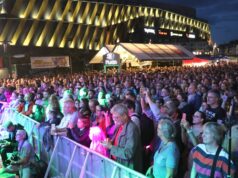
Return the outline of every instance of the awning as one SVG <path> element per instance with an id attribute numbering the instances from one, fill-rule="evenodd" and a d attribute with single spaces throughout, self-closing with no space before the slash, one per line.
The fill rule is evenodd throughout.
<path id="1" fill-rule="evenodd" d="M 119 54 L 122 61 L 122 63 L 127 62 L 131 63 L 135 63 L 135 65 L 139 65 L 142 61 L 150 61 L 161 60 L 159 61 L 176 60 L 191 59 L 195 56 L 192 53 L 183 47 L 179 45 L 165 44 L 149 44 L 129 43 L 119 43 L 114 47 L 113 51 L 107 51 Z M 92 64 L 99 63 L 103 63 L 102 53 L 102 49 L 104 51 L 104 55 L 106 51 L 102 48 L 90 62 Z M 100 56 L 102 57 L 97 57 Z"/>

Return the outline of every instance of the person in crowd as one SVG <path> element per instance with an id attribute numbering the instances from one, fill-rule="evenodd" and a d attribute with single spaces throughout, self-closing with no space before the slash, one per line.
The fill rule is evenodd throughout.
<path id="1" fill-rule="evenodd" d="M 78 99 L 80 100 L 84 98 L 87 98 L 88 90 L 87 86 L 84 82 L 83 85 L 83 86 L 79 91 L 79 95 Z"/>
<path id="2" fill-rule="evenodd" d="M 133 94 L 136 95 L 137 93 L 137 92 L 134 86 L 132 81 L 130 80 L 132 79 L 126 79 L 124 82 L 124 86 L 122 90 L 123 95 L 125 96 L 128 91 L 135 93 Z"/>
<path id="3" fill-rule="evenodd" d="M 231 161 L 231 177 L 234 177 L 235 170 L 233 162 L 228 159 L 228 155 L 225 151 L 221 146 L 221 145 L 223 141 L 224 134 L 223 129 L 218 123 L 214 122 L 209 122 L 204 125 L 203 130 L 202 139 L 203 137 L 203 143 L 199 144 L 195 147 L 194 147 L 192 151 L 192 155 L 193 163 L 190 177 L 192 178 L 199 177 L 206 177 L 213 176 L 219 178 L 224 178 L 228 177 L 228 167 L 229 161 Z M 216 161 L 214 168 L 213 166 L 214 160 Z M 216 160 L 215 159 L 216 155 L 218 155 Z M 214 171 L 213 175 L 210 174 Z"/>
<path id="4" fill-rule="evenodd" d="M 50 93 L 49 89 L 47 89 L 43 91 L 43 96 L 42 101 L 43 101 L 42 105 L 44 108 L 45 109 L 46 109 L 49 103 Z"/>
<path id="5" fill-rule="evenodd" d="M 89 108 L 91 112 L 90 120 L 92 125 L 95 125 L 96 123 L 96 106 L 99 105 L 98 101 L 96 99 L 93 99 L 89 100 L 89 101 L 88 105 L 89 103 Z"/>
<path id="6" fill-rule="evenodd" d="M 191 107 L 191 108 L 193 111 L 194 112 L 198 110 L 199 110 L 200 107 L 202 102 L 202 98 L 200 94 L 198 93 L 197 92 L 197 85 L 195 83 L 191 83 L 188 88 L 188 92 L 187 90 L 188 94 L 187 102 Z"/>
<path id="7" fill-rule="evenodd" d="M 123 103 L 127 106 L 128 110 L 128 115 L 129 113 L 130 118 L 136 125 L 139 131 L 139 135 L 141 132 L 140 117 L 140 115 L 139 114 L 135 112 L 135 104 L 132 100 L 126 99 Z"/>
<path id="8" fill-rule="evenodd" d="M 32 110 L 34 105 L 34 94 L 30 93 L 27 93 L 24 98 L 25 103 L 20 103 L 19 107 L 18 108 L 18 112 L 19 112 L 27 116 L 30 116 L 32 114 Z"/>
<path id="9" fill-rule="evenodd" d="M 143 87 L 143 88 L 140 89 L 141 101 L 141 105 L 143 113 L 145 113 L 149 118 L 153 119 L 153 120 L 155 124 L 156 126 L 159 120 L 160 120 L 161 114 L 160 108 L 159 104 L 155 103 L 152 99 L 149 93 L 149 90 Z"/>
<path id="10" fill-rule="evenodd" d="M 79 110 L 83 108 L 85 109 L 89 109 L 89 100 L 85 98 L 84 98 L 80 100 L 79 105 Z"/>
<path id="11" fill-rule="evenodd" d="M 9 135 L 8 139 L 4 140 L 5 141 L 1 143 L 0 150 L 1 155 L 4 168 L 5 167 L 9 164 L 9 162 L 7 157 L 7 153 L 11 153 L 15 150 L 17 150 L 17 147 L 16 134 L 18 130 L 22 129 L 24 128 L 20 125 L 19 124 L 15 125 L 10 121 L 5 121 L 3 125 L 3 126 L 7 131 L 9 134 Z"/>
<path id="12" fill-rule="evenodd" d="M 52 120 L 53 119 L 57 122 L 54 124 L 58 125 L 63 116 L 60 110 L 60 106 L 59 101 L 56 95 L 54 94 L 52 94 L 49 99 L 48 106 L 46 107 L 45 116 L 45 120 L 46 122 L 50 120 L 51 124 L 52 123 L 54 122 L 51 122 Z M 54 115 L 54 117 L 52 118 L 52 115 Z"/>
<path id="13" fill-rule="evenodd" d="M 7 100 L 4 94 L 5 88 L 0 86 L 0 110 L 1 108 L 7 101 Z"/>
<path id="14" fill-rule="evenodd" d="M 73 100 L 75 101 L 75 107 L 78 112 L 80 109 L 80 101 L 77 99 Z"/>
<path id="15" fill-rule="evenodd" d="M 141 156 L 142 152 L 141 143 L 138 129 L 136 125 L 130 120 L 127 107 L 123 104 L 117 104 L 112 107 L 111 111 L 113 118 L 114 122 L 118 127 L 117 131 L 116 131 L 113 139 L 109 141 L 109 140 L 102 142 L 103 145 L 110 150 L 110 155 L 112 155 L 112 158 L 118 162 L 128 167 L 137 171 L 141 171 L 142 169 L 142 160 Z"/>
<path id="16" fill-rule="evenodd" d="M 186 113 L 186 118 L 191 124 L 192 122 L 192 118 L 194 111 L 195 110 L 191 107 L 193 106 L 187 103 L 187 98 L 186 94 L 182 93 L 178 93 L 176 97 L 176 98 L 179 102 L 178 108 L 181 112 L 182 113 Z"/>
<path id="17" fill-rule="evenodd" d="M 77 120 L 77 124 L 76 126 L 72 125 L 69 125 L 68 128 L 68 137 L 83 145 L 87 147 L 91 147 L 90 146 L 91 141 L 89 135 L 90 124 L 90 120 L 88 116 L 85 116 L 81 114 L 79 114 L 79 116 Z"/>
<path id="18" fill-rule="evenodd" d="M 108 156 L 107 149 L 100 143 L 106 140 L 106 136 L 105 133 L 100 127 L 96 126 L 92 126 L 91 128 L 90 126 L 89 137 L 91 141 L 90 148 L 91 149 L 105 156 Z"/>
<path id="19" fill-rule="evenodd" d="M 73 96 L 71 90 L 69 90 L 65 89 L 64 91 L 63 89 L 63 96 L 59 101 L 60 108 L 62 113 L 63 113 L 64 103 L 65 101 L 70 99 L 73 100 Z"/>
<path id="20" fill-rule="evenodd" d="M 64 101 L 63 108 L 63 114 L 64 116 L 60 122 L 60 124 L 59 125 L 55 127 L 55 131 L 54 128 L 50 128 L 54 130 L 51 130 L 51 132 L 56 134 L 62 132 L 66 132 L 69 122 L 72 124 L 76 125 L 78 116 L 78 112 L 76 110 L 74 102 L 72 99 L 68 99 Z"/>
<path id="21" fill-rule="evenodd" d="M 192 162 L 191 149 L 201 143 L 202 143 L 202 139 L 203 125 L 205 121 L 205 115 L 204 113 L 200 111 L 196 111 L 193 116 L 193 119 L 191 127 L 190 124 L 186 118 L 186 114 L 184 112 L 181 122 L 181 136 L 184 147 L 184 148 L 181 153 L 183 154 L 181 155 L 183 160 L 187 160 L 187 162 L 184 162 L 183 166 L 185 173 L 186 171 L 185 177 L 189 177 L 189 173 L 191 169 Z"/>
<path id="22" fill-rule="evenodd" d="M 207 100 L 207 108 L 205 110 L 206 117 L 206 121 L 212 121 L 220 123 L 224 123 L 226 116 L 226 111 L 221 107 L 220 102 L 220 94 L 218 90 L 210 90 L 208 91 Z"/>
<path id="23" fill-rule="evenodd" d="M 141 105 L 139 101 L 137 99 L 136 94 L 133 94 L 135 93 L 131 90 L 127 90 L 129 91 L 126 91 L 125 95 L 125 99 L 128 100 L 130 100 L 135 103 L 135 112 L 139 114 L 143 113 L 142 112 Z"/>
<path id="24" fill-rule="evenodd" d="M 231 127 L 230 130 L 227 131 L 225 137 L 223 144 L 222 144 L 224 149 L 228 152 L 229 152 L 229 146 L 231 149 L 231 158 L 234 163 L 236 172 L 235 171 L 235 176 L 234 176 L 235 178 L 238 177 L 238 122 L 234 123 Z M 231 145 L 229 145 L 229 140 L 231 143 Z M 230 133 L 231 131 L 231 135 L 230 137 Z"/>
<path id="25" fill-rule="evenodd" d="M 17 171 L 19 171 L 19 174 L 20 178 L 30 178 L 34 177 L 34 173 L 36 172 L 34 169 L 33 165 L 36 160 L 35 159 L 35 154 L 34 149 L 30 143 L 29 143 L 26 131 L 24 130 L 18 130 L 16 134 L 16 140 L 18 143 L 18 159 L 16 160 L 12 160 L 9 166 L 3 169 L 2 173 L 8 172 L 11 173 Z"/>
<path id="26" fill-rule="evenodd" d="M 157 178 L 171 178 L 176 177 L 179 161 L 180 156 L 180 152 L 174 140 L 176 133 L 176 129 L 174 126 L 173 121 L 168 118 L 161 118 L 158 125 L 157 129 L 157 133 L 160 139 L 161 139 L 161 143 L 159 147 L 154 156 L 154 161 L 153 166 L 149 169 L 153 168 L 153 171 L 149 170 L 148 171 L 148 172 L 152 172 L 154 177 Z"/>
<path id="27" fill-rule="evenodd" d="M 10 100 L 11 98 L 10 104 L 9 102 L 9 107 L 12 108 L 17 108 L 19 104 L 18 93 L 15 91 L 13 91 Z"/>
<path id="28" fill-rule="evenodd" d="M 98 95 L 97 100 L 101 106 L 106 107 L 106 93 L 104 89 L 100 89 L 101 88 L 100 86 L 99 91 Z"/>
<path id="29" fill-rule="evenodd" d="M 91 100 L 92 99 L 96 99 L 96 94 L 94 90 L 93 89 L 89 89 L 88 92 L 88 99 Z"/>
<path id="30" fill-rule="evenodd" d="M 156 88 L 156 92 L 158 98 L 159 96 L 160 98 L 161 94 L 163 87 L 164 87 L 162 82 L 158 82 L 160 83 L 157 83 L 155 87 Z"/>
<path id="31" fill-rule="evenodd" d="M 105 134 L 106 132 L 106 128 L 109 126 L 106 119 L 105 115 L 107 111 L 106 108 L 100 105 L 97 105 L 96 108 L 96 120 L 93 124 L 94 126 L 98 126 L 102 129 Z"/>
<path id="32" fill-rule="evenodd" d="M 182 140 L 185 146 L 186 145 L 188 148 L 189 144 L 189 143 L 193 145 L 189 147 L 197 146 L 196 145 L 202 142 L 202 139 L 203 125 L 205 121 L 205 115 L 204 113 L 200 111 L 196 111 L 193 116 L 193 121 L 191 127 L 190 125 L 186 118 L 186 113 L 183 117 L 181 121 L 181 127 L 182 133 L 181 131 L 182 136 Z"/>
<path id="33" fill-rule="evenodd" d="M 115 91 L 113 92 L 115 96 L 116 99 L 119 100 L 123 100 L 124 98 L 124 96 L 122 90 L 122 86 L 120 84 L 116 84 L 115 89 Z"/>
<path id="34" fill-rule="evenodd" d="M 44 109 L 43 106 L 35 104 L 32 109 L 32 114 L 28 117 L 30 117 L 38 122 L 40 122 L 40 123 L 44 121 L 45 117 L 44 113 Z"/>
<path id="35" fill-rule="evenodd" d="M 187 98 L 186 94 L 182 93 L 178 93 L 176 97 L 179 102 L 178 109 L 183 110 L 183 108 L 184 108 L 188 105 L 187 100 Z"/>
<path id="36" fill-rule="evenodd" d="M 171 100 L 170 93 L 170 92 L 169 88 L 164 87 L 161 91 L 161 96 L 160 97 L 164 100 L 162 101 L 166 102 Z"/>
<path id="37" fill-rule="evenodd" d="M 43 93 L 39 92 L 37 94 L 36 92 L 35 103 L 36 104 L 42 106 L 43 106 L 44 103 L 43 98 Z"/>
<path id="38" fill-rule="evenodd" d="M 20 167 L 19 172 L 20 177 L 25 178 L 29 178 L 34 176 L 32 176 L 34 172 L 32 165 L 36 160 L 35 159 L 35 154 L 33 146 L 29 143 L 26 131 L 24 130 L 18 130 L 16 134 L 16 139 L 18 143 L 18 150 L 19 160 L 10 162 L 12 165 L 16 165 Z"/>

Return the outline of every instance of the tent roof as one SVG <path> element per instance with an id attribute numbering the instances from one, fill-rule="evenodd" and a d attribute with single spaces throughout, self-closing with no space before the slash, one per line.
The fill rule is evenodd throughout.
<path id="1" fill-rule="evenodd" d="M 163 44 L 147 44 L 129 43 L 120 43 L 119 45 L 132 54 L 139 60 L 164 60 L 162 59 L 169 60 L 175 60 L 190 59 L 194 57 L 194 55 L 186 49 L 183 47 L 179 45 Z M 116 46 L 115 49 L 113 50 L 116 50 Z"/>
<path id="2" fill-rule="evenodd" d="M 106 53 L 111 52 L 121 54 L 126 52 L 135 58 L 139 61 L 144 61 L 163 60 L 176 60 L 191 59 L 195 56 L 192 53 L 183 47 L 179 45 L 163 44 L 149 44 L 129 43 L 119 43 L 114 47 L 112 51 L 109 51 Z M 102 56 L 107 53 L 101 54 L 100 61 L 98 57 L 97 62 L 94 58 L 98 56 L 100 52 L 103 48 L 102 48 L 90 62 L 91 64 L 96 63 L 100 63 L 104 62 Z"/>
<path id="3" fill-rule="evenodd" d="M 116 45 L 107 45 L 103 47 L 98 51 L 98 52 L 93 58 L 90 62 L 90 64 L 95 64 L 104 62 L 103 61 L 103 55 L 108 54 L 106 53 L 112 52 L 115 46 Z"/>

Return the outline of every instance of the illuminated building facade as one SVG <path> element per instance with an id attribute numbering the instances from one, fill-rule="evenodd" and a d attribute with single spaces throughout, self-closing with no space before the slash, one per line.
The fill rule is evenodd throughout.
<path id="1" fill-rule="evenodd" d="M 35 49 L 40 48 L 44 49 L 43 53 L 49 50 L 56 50 L 57 53 L 64 50 L 81 51 L 96 51 L 106 44 L 114 44 L 118 42 L 165 43 L 184 43 L 186 48 L 187 43 L 189 49 L 191 41 L 196 41 L 207 44 L 211 37 L 209 24 L 199 19 L 163 9 L 159 7 L 139 3 L 125 4 L 128 1 L 123 1 L 124 4 L 115 3 L 115 1 L 106 1 L 108 2 L 96 1 L 64 0 L 2 0 L 0 6 L 0 42 L 9 41 L 12 48 L 16 47 L 19 49 Z"/>

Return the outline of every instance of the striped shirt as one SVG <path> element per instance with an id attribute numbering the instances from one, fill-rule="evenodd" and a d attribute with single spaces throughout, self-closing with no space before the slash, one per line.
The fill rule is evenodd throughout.
<path id="1" fill-rule="evenodd" d="M 194 163 L 197 175 L 197 178 L 210 178 L 211 170 L 213 162 L 216 152 L 212 153 L 209 153 L 207 152 L 204 144 L 200 144 L 195 147 L 194 147 L 192 151 L 193 159 L 193 163 Z M 216 164 L 214 176 L 216 178 L 226 178 L 228 174 L 228 154 L 222 149 L 219 154 Z M 231 160 L 231 173 L 233 173 L 235 172 L 235 168 L 233 163 Z"/>

